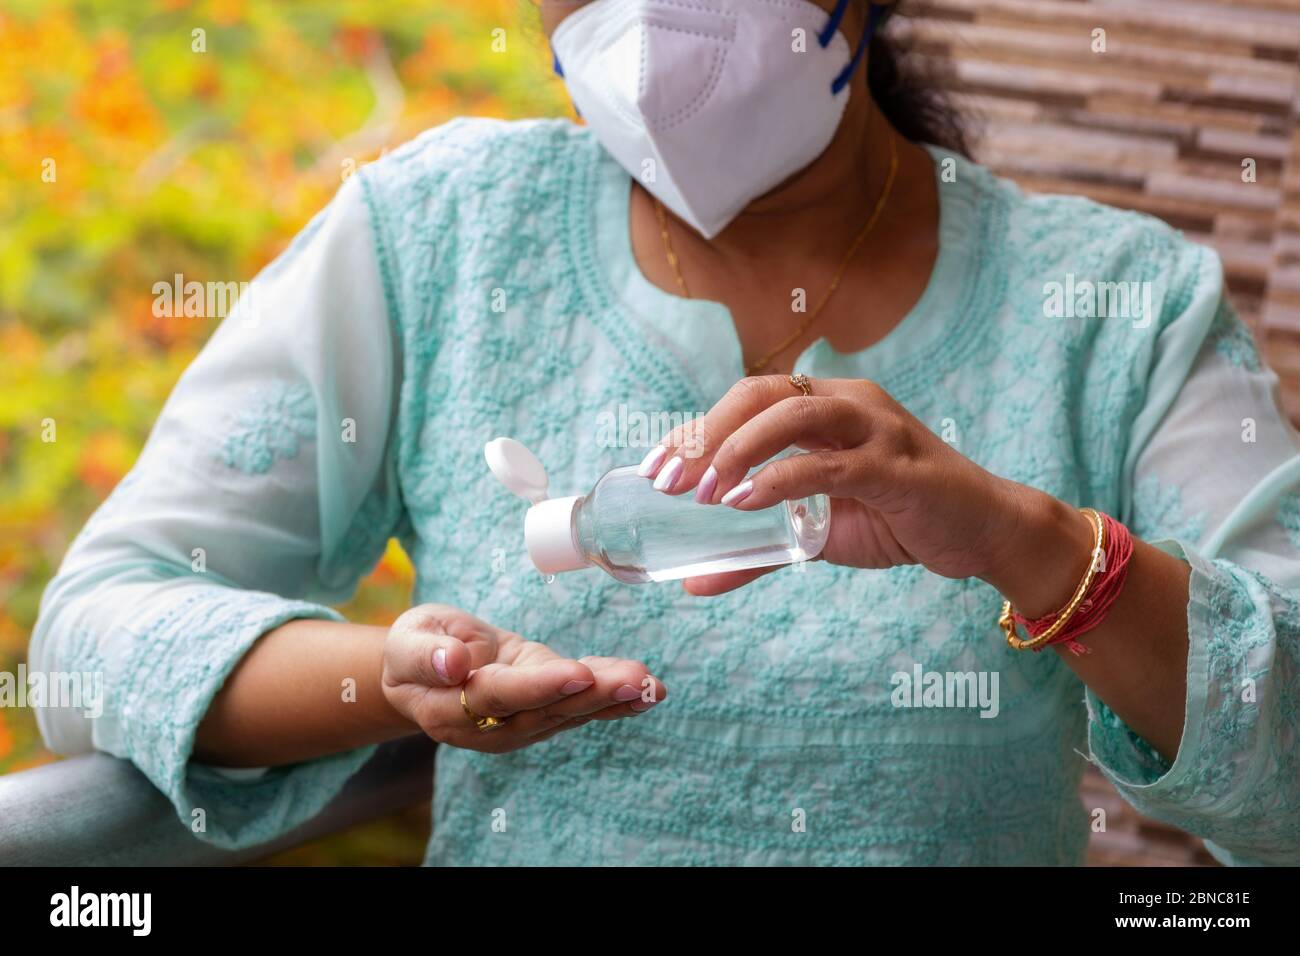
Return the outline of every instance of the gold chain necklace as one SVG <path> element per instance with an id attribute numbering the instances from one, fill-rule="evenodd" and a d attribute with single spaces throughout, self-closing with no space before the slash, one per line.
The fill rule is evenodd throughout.
<path id="1" fill-rule="evenodd" d="M 832 282 L 816 307 L 794 332 L 773 349 L 746 369 L 746 375 L 755 375 L 802 337 L 814 324 L 837 289 L 850 262 L 880 218 L 892 194 L 898 167 L 897 139 L 891 130 L 890 138 L 890 166 L 886 181 L 870 216 L 850 246 L 840 263 Z M 669 237 L 666 212 L 658 198 L 654 196 L 654 201 L 666 258 L 683 298 L 691 297 L 680 267 L 680 263 Z"/>

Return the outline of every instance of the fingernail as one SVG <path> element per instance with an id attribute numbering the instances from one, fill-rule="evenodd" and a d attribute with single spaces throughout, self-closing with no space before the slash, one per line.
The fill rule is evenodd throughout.
<path id="1" fill-rule="evenodd" d="M 710 503 L 716 487 L 718 475 L 714 467 L 710 465 L 702 477 L 696 489 L 695 498 L 698 503 Z"/>
<path id="2" fill-rule="evenodd" d="M 447 669 L 446 662 L 446 652 L 445 648 L 439 648 L 434 651 L 433 660 L 434 668 L 439 677 L 446 681 L 450 680 Z"/>
<path id="3" fill-rule="evenodd" d="M 579 680 L 575 679 L 568 682 L 561 687 L 561 693 L 565 695 L 571 695 L 582 691 L 590 687 L 595 682 L 590 680 Z"/>
<path id="4" fill-rule="evenodd" d="M 644 457 L 637 470 L 637 474 L 641 477 L 649 477 L 654 474 L 659 467 L 667 453 L 667 448 L 661 445 L 655 447 Z"/>
<path id="5" fill-rule="evenodd" d="M 631 705 L 631 709 L 635 712 L 641 713 L 647 711 L 655 706 L 659 701 L 640 701 Z"/>
<path id="6" fill-rule="evenodd" d="M 625 684 L 618 688 L 613 695 L 614 700 L 620 702 L 625 702 L 633 700 L 641 696 L 641 689 L 629 684 Z"/>
<path id="7" fill-rule="evenodd" d="M 659 473 L 654 482 L 654 489 L 663 492 L 671 492 L 682 472 L 684 467 L 684 461 L 679 457 L 674 457 Z"/>
<path id="8" fill-rule="evenodd" d="M 753 491 L 753 484 L 752 480 L 747 479 L 726 493 L 721 500 L 721 504 L 726 505 L 733 505 L 745 499 Z"/>

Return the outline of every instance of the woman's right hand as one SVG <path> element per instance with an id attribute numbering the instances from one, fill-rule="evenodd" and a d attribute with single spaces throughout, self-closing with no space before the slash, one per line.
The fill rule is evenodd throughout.
<path id="1" fill-rule="evenodd" d="M 643 714 L 666 696 L 666 689 L 640 662 L 603 657 L 563 658 L 546 646 L 486 623 L 461 610 L 446 605 L 428 604 L 409 609 L 392 624 L 384 646 L 382 688 L 390 705 L 437 742 L 484 752 L 503 753 L 534 744 L 593 720 L 613 720 Z M 503 718 L 505 725 L 482 732 L 461 705 L 462 686 L 470 709 L 479 716 Z"/>

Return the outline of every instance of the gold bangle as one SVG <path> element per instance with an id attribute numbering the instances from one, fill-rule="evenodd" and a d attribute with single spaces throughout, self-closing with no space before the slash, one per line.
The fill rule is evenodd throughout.
<path id="1" fill-rule="evenodd" d="M 1094 526 L 1095 534 L 1094 547 L 1085 573 L 1069 602 L 1056 615 L 1056 620 L 1041 634 L 1028 640 L 1018 637 L 1011 601 L 1004 601 L 998 622 L 1004 633 L 1009 647 L 1018 650 L 1032 650 L 1042 646 L 1060 633 L 1077 611 L 1088 593 L 1100 565 L 1099 556 L 1104 555 L 1105 537 L 1105 526 L 1098 512 L 1090 508 L 1081 508 L 1081 512 L 1087 516 Z"/>

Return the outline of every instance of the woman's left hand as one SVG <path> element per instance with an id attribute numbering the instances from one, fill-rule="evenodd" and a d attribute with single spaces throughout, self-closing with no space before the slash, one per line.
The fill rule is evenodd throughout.
<path id="1" fill-rule="evenodd" d="M 1090 522 L 1078 512 L 1045 494 L 990 473 L 946 444 L 875 383 L 863 380 L 811 380 L 812 395 L 802 395 L 785 375 L 743 378 L 703 417 L 674 430 L 643 464 L 642 473 L 655 479 L 658 490 L 677 495 L 695 489 L 698 501 L 750 511 L 819 493 L 832 497 L 830 534 L 820 557 L 833 563 L 860 568 L 880 568 L 916 563 L 949 578 L 980 577 L 1005 590 L 1020 590 L 1025 600 L 1053 607 L 1061 585 L 1075 571 L 1031 564 L 1035 541 L 1064 554 L 1070 569 L 1077 567 L 1080 552 L 1060 547 L 1074 538 L 1090 550 Z M 690 593 L 705 595 L 732 590 L 775 568 L 691 578 L 685 584 Z M 792 445 L 809 452 L 771 462 L 747 480 L 746 473 Z M 1039 585 L 1020 582 L 1032 569 Z M 1042 599 L 1027 592 L 1041 589 Z"/>

